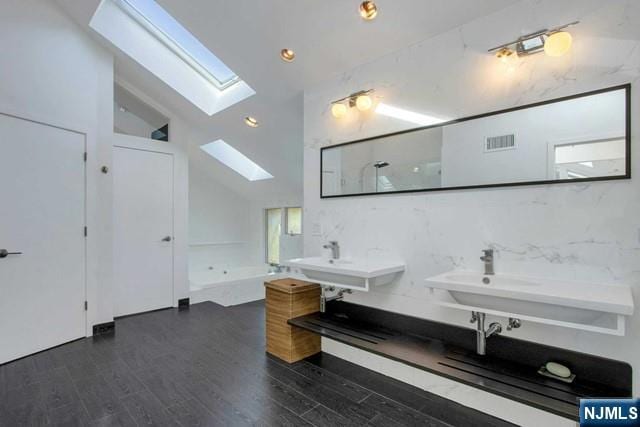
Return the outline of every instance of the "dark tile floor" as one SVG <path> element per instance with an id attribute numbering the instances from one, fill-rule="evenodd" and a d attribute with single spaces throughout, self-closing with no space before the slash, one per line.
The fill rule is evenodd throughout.
<path id="1" fill-rule="evenodd" d="M 13 427 L 31 425 L 134 426 L 138 425 L 185 426 L 299 425 L 332 426 L 505 426 L 509 424 L 337 358 L 323 354 L 290 366 L 264 353 L 264 307 L 262 301 L 228 308 L 211 303 L 198 304 L 183 312 L 173 309 L 118 319 L 115 335 L 80 340 L 0 367 L 0 427 Z"/>

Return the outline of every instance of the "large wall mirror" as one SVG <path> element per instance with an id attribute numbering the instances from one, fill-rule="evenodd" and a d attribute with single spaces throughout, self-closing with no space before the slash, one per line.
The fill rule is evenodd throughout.
<path id="1" fill-rule="evenodd" d="M 321 198 L 387 193 L 429 191 L 534 184 L 541 184 L 630 178 L 630 84 L 443 123 L 436 125 L 325 147 L 321 151 Z"/>

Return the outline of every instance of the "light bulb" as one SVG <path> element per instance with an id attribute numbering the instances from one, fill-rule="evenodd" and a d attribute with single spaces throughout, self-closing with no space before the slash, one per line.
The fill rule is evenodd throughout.
<path id="1" fill-rule="evenodd" d="M 345 116 L 347 112 L 347 108 L 345 104 L 341 103 L 336 103 L 332 105 L 331 110 L 332 115 L 336 118 L 341 118 Z"/>
<path id="2" fill-rule="evenodd" d="M 247 125 L 251 127 L 256 128 L 259 126 L 259 122 L 254 118 L 250 116 L 246 116 L 244 120 Z"/>
<path id="3" fill-rule="evenodd" d="M 356 108 L 361 111 L 366 111 L 370 109 L 373 103 L 373 102 L 370 96 L 366 95 L 361 95 L 356 98 Z"/>
<path id="4" fill-rule="evenodd" d="M 286 62 L 292 62 L 295 58 L 295 53 L 293 50 L 285 48 L 286 49 L 282 49 L 280 55 L 282 60 Z"/>
<path id="5" fill-rule="evenodd" d="M 363 1 L 360 6 L 360 9 L 359 7 L 361 17 L 366 20 L 370 20 L 374 19 L 377 15 L 377 8 L 376 4 L 372 1 L 368 0 L 369 1 Z"/>
<path id="6" fill-rule="evenodd" d="M 506 47 L 505 47 L 496 52 L 496 58 L 497 58 L 504 64 L 505 64 L 509 63 L 512 58 L 517 57 L 517 54 L 512 50 Z"/>
<path id="7" fill-rule="evenodd" d="M 553 57 L 559 57 L 563 55 L 569 51 L 572 45 L 572 37 L 570 33 L 564 31 L 560 31 L 552 34 L 548 36 L 545 42 L 544 46 L 544 50 L 547 55 Z"/>

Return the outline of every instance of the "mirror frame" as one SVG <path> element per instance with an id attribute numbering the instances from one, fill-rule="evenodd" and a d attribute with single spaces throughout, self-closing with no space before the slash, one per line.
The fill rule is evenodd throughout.
<path id="1" fill-rule="evenodd" d="M 322 147 L 320 151 L 320 199 L 381 195 L 405 193 L 412 193 L 459 190 L 505 187 L 533 185 L 562 184 L 572 184 L 586 182 L 627 179 L 631 179 L 631 83 L 619 85 L 572 95 L 491 112 L 452 120 L 434 125 L 412 128 L 404 130 Z M 333 149 L 343 146 L 368 142 L 403 134 L 441 127 L 468 121 L 521 110 L 599 94 L 618 90 L 625 90 L 625 156 L 625 174 L 607 176 L 558 180 L 546 180 L 499 183 L 493 184 L 471 185 L 433 188 L 402 190 L 383 192 L 370 192 L 328 195 L 323 195 L 323 155 L 325 150 Z"/>

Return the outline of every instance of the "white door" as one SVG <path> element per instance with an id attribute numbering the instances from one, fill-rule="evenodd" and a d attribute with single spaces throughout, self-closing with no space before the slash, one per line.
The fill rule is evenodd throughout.
<path id="1" fill-rule="evenodd" d="M 85 290 L 85 164 L 84 160 L 85 138 L 83 134 L 0 114 L 0 364 L 85 336 L 86 331 Z"/>
<path id="2" fill-rule="evenodd" d="M 113 160 L 114 194 L 114 315 L 120 316 L 173 306 L 173 155 L 129 148 L 115 147 Z"/>

